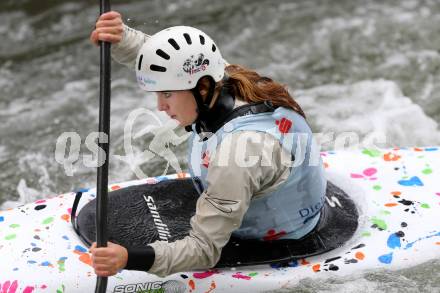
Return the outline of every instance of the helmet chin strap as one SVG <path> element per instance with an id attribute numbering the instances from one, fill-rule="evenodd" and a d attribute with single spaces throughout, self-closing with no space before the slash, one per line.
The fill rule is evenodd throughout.
<path id="1" fill-rule="evenodd" d="M 212 77 L 208 77 L 209 83 L 208 93 L 204 102 L 200 90 L 200 79 L 195 88 L 191 90 L 195 98 L 197 105 L 198 116 L 194 122 L 195 124 L 195 129 L 198 134 L 202 132 L 215 132 L 220 121 L 222 121 L 225 116 L 231 112 L 235 104 L 235 97 L 229 93 L 229 90 L 227 86 L 227 76 L 225 76 L 223 80 L 224 84 L 219 95 L 212 108 L 209 108 L 214 95 L 215 86 L 215 82 Z M 184 128 L 188 131 L 192 131 L 191 125 Z"/>

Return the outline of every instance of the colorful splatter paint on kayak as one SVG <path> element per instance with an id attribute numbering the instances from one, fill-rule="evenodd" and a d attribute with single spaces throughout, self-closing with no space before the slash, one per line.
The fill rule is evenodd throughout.
<path id="1" fill-rule="evenodd" d="M 352 196 L 359 207 L 362 220 L 353 239 L 341 247 L 325 254 L 292 261 L 283 265 L 265 265 L 225 269 L 217 269 L 178 273 L 163 279 L 146 273 L 122 271 L 109 279 L 108 292 L 133 292 L 172 287 L 175 292 L 248 292 L 268 291 L 293 286 L 304 278 L 325 277 L 358 273 L 365 270 L 402 268 L 440 257 L 440 229 L 438 218 L 440 211 L 440 149 L 435 147 L 380 150 L 367 149 L 347 152 L 322 152 L 328 178 Z M 0 292 L 14 293 L 23 292 L 90 292 L 94 290 L 96 277 L 91 266 L 91 259 L 87 248 L 75 234 L 69 223 L 74 191 L 49 199 L 41 200 L 10 210 L 0 211 L 0 252 L 2 259 L 0 266 Z M 186 173 L 115 184 L 108 187 L 110 191 L 138 184 L 152 184 L 172 178 L 184 178 Z M 84 198 L 95 199 L 94 189 L 84 189 Z"/>

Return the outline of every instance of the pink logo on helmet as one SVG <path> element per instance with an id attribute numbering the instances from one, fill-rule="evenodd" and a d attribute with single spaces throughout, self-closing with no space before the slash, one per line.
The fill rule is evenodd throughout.
<path id="1" fill-rule="evenodd" d="M 200 53 L 196 58 L 193 54 L 190 58 L 186 59 L 183 65 L 183 71 L 191 75 L 195 74 L 201 71 L 205 71 L 207 68 L 210 62 L 209 60 L 205 58 L 203 53 Z"/>

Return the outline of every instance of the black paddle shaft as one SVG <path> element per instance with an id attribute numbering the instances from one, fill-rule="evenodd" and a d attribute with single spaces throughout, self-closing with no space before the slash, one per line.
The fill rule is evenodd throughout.
<path id="1" fill-rule="evenodd" d="M 108 235 L 107 234 L 107 216 L 108 194 L 108 168 L 109 164 L 110 124 L 111 78 L 111 57 L 110 52 L 111 44 L 108 42 L 100 42 L 100 91 L 99 114 L 99 132 L 98 147 L 99 145 L 98 162 L 99 165 L 97 175 L 97 200 L 96 211 L 97 247 L 103 247 L 107 246 Z M 108 277 L 98 277 L 95 290 L 96 293 L 102 293 L 106 292 Z M 100 15 L 110 11 L 110 0 L 100 0 Z"/>

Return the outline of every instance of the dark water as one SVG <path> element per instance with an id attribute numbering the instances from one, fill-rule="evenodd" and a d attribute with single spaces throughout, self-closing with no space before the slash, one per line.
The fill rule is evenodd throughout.
<path id="1" fill-rule="evenodd" d="M 205 0 L 157 1 L 112 1 L 113 9 L 122 13 L 127 24 L 150 34 L 168 26 L 184 24 L 199 27 L 213 37 L 228 61 L 246 65 L 287 84 L 303 107 L 315 132 L 336 132 L 353 131 L 363 138 L 376 131 L 384 133 L 387 139 L 382 146 L 440 145 L 440 95 L 440 0 L 378 1 L 374 0 L 302 1 L 209 1 Z M 95 170 L 84 166 L 80 160 L 74 163 L 74 176 L 67 176 L 63 167 L 55 161 L 56 139 L 64 132 L 77 132 L 82 140 L 81 155 L 91 154 L 84 145 L 85 136 L 98 129 L 99 50 L 88 42 L 88 37 L 98 15 L 97 1 L 3 0 L 0 4 L 0 188 L 0 204 L 7 200 L 28 201 L 85 186 L 94 186 Z M 133 71 L 113 63 L 112 94 L 112 155 L 125 155 L 125 149 L 122 137 L 127 117 L 135 109 L 141 107 L 155 110 L 155 99 L 137 88 Z M 136 177 L 127 163 L 111 156 L 110 182 L 128 180 Z M 133 163 L 149 176 L 162 174 L 166 166 L 165 161 L 156 155 L 147 163 L 135 158 Z M 149 135 L 133 142 L 136 155 L 148 148 Z M 185 157 L 185 143 L 173 148 L 182 168 L 186 168 Z M 373 276 L 360 279 L 381 291 L 379 283 Z M 313 286 L 305 288 L 306 292 L 329 292 L 312 281 Z M 342 280 L 343 287 L 360 280 Z M 414 278 L 415 288 L 422 282 Z M 403 287 L 401 292 L 416 292 Z M 403 272 L 396 275 L 400 278 L 407 276 Z M 159 116 L 166 124 L 167 118 Z M 142 129 L 142 122 L 135 127 Z M 440 288 L 435 282 L 432 288 Z M 432 268 L 440 269 L 437 263 Z"/>
<path id="2" fill-rule="evenodd" d="M 440 53 L 440 1 L 337 1 L 230 1 L 216 2 L 193 0 L 189 1 L 113 1 L 113 9 L 122 13 L 126 23 L 136 28 L 152 33 L 168 26 L 183 24 L 200 27 L 214 38 L 229 62 L 244 64 L 287 84 L 307 113 L 315 132 L 328 131 L 355 131 L 362 137 L 373 131 L 383 131 L 387 136 L 386 146 L 434 145 L 440 142 L 438 123 L 440 119 L 439 87 Z M 0 175 L 1 200 L 17 198 L 17 186 L 21 179 L 41 194 L 57 193 L 94 182 L 94 171 L 80 166 L 73 178 L 67 177 L 54 159 L 55 143 L 60 134 L 67 131 L 77 132 L 84 141 L 87 134 L 97 130 L 99 50 L 87 41 L 97 15 L 96 1 L 1 1 L 0 8 L 2 41 L 0 47 L 0 166 L 3 171 Z M 114 154 L 124 155 L 121 138 L 125 121 L 130 111 L 139 107 L 154 108 L 154 100 L 137 89 L 132 72 L 114 63 L 113 70 L 112 136 Z M 111 180 L 124 180 L 133 178 L 133 172 L 122 162 L 112 160 Z M 157 167 L 165 164 L 155 157 L 151 163 L 141 168 L 151 175 L 157 175 Z M 179 158 L 184 158 L 184 146 L 180 145 L 176 151 Z"/>

